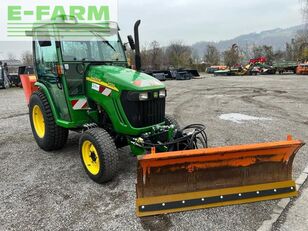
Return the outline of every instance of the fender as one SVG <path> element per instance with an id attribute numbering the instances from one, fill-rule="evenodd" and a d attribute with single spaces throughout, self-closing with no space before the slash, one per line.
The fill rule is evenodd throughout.
<path id="1" fill-rule="evenodd" d="M 71 128 L 75 128 L 79 126 L 79 125 L 73 122 L 67 121 L 60 119 L 50 94 L 47 88 L 44 84 L 40 82 L 36 82 L 35 85 L 36 86 L 43 91 L 47 99 L 52 111 L 52 113 L 56 123 L 58 126 L 70 129 Z"/>
<path id="2" fill-rule="evenodd" d="M 58 121 L 59 119 L 59 115 L 58 115 L 50 94 L 47 88 L 44 84 L 40 82 L 36 82 L 35 85 L 36 86 L 41 90 L 42 90 L 47 98 L 49 104 L 51 108 L 53 116 L 54 116 L 55 121 Z"/>

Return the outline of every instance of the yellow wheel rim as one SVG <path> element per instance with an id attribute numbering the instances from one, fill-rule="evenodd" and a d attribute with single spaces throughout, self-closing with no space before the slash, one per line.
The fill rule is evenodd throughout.
<path id="1" fill-rule="evenodd" d="M 36 104 L 33 108 L 32 115 L 33 122 L 36 133 L 37 134 L 39 138 L 44 138 L 45 134 L 45 123 L 44 119 L 43 114 L 40 107 L 37 105 Z"/>
<path id="2" fill-rule="evenodd" d="M 97 150 L 93 144 L 93 143 L 87 140 L 83 142 L 82 147 L 82 155 L 83 161 L 87 169 L 92 175 L 96 175 L 99 173 L 100 169 L 100 163 L 99 156 Z"/>

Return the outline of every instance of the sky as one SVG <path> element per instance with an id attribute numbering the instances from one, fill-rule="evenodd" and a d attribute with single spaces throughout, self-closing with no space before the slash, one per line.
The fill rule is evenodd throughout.
<path id="1" fill-rule="evenodd" d="M 137 0 L 131 1 L 123 0 L 119 0 L 119 21 L 123 34 L 132 33 L 134 21 L 138 19 L 142 19 L 141 34 L 141 40 L 149 42 L 155 40 L 159 41 L 162 45 L 166 45 L 173 40 L 181 40 L 189 45 L 199 41 L 217 41 L 231 39 L 237 36 L 244 34 L 277 28 L 285 28 L 301 24 L 303 20 L 300 12 L 301 6 L 300 0 L 237 0 L 235 1 L 225 0 Z"/>
<path id="2" fill-rule="evenodd" d="M 147 44 L 154 40 L 158 41 L 162 46 L 166 46 L 172 41 L 181 41 L 189 45 L 201 41 L 217 41 L 231 39 L 239 35 L 278 28 L 286 28 L 303 23 L 303 18 L 301 14 L 301 0 L 237 0 L 235 1 L 225 0 L 135 0 L 131 1 L 125 0 L 118 0 L 118 19 L 123 39 L 125 42 L 127 34 L 133 34 L 133 25 L 136 20 L 141 19 L 142 23 L 140 27 L 140 39 L 142 44 Z M 5 57 L 10 50 L 18 56 L 25 50 L 30 50 L 30 44 L 15 43 L 13 51 L 9 43 L 0 42 L 0 59 Z"/>

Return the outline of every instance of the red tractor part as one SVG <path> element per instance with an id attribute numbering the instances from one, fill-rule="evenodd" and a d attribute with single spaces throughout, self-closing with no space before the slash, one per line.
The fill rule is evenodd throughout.
<path id="1" fill-rule="evenodd" d="M 248 62 L 251 64 L 262 63 L 266 63 L 267 59 L 266 57 L 258 57 L 260 58 L 252 59 Z"/>
<path id="2" fill-rule="evenodd" d="M 38 88 L 35 84 L 37 80 L 36 76 L 35 75 L 31 75 L 21 74 L 20 77 L 24 91 L 25 96 L 27 104 L 29 104 L 30 98 L 33 92 L 38 90 Z"/>
<path id="3" fill-rule="evenodd" d="M 299 64 L 296 70 L 296 74 L 299 75 L 308 75 L 308 64 L 306 63 L 302 63 L 304 64 Z"/>

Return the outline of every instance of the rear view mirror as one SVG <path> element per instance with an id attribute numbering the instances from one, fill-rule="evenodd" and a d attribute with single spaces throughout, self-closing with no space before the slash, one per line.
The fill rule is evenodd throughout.
<path id="1" fill-rule="evenodd" d="M 130 34 L 127 38 L 128 38 L 128 41 L 132 50 L 135 50 L 135 43 L 133 38 Z"/>
<path id="2" fill-rule="evenodd" d="M 41 47 L 48 47 L 52 45 L 51 42 L 52 41 L 39 41 L 40 48 Z"/>

